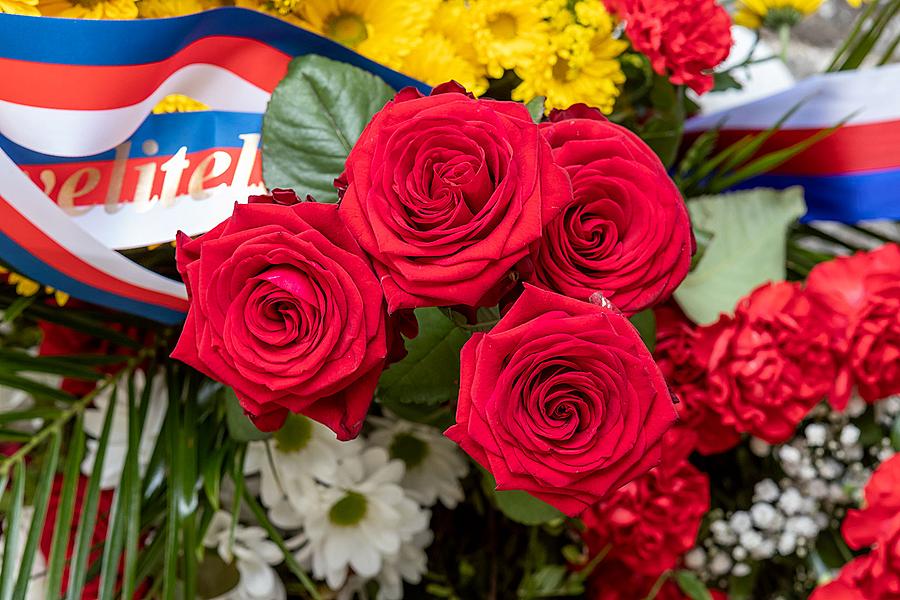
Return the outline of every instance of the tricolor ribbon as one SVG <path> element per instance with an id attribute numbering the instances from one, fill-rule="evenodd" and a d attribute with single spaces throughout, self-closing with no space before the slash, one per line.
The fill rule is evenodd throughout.
<path id="1" fill-rule="evenodd" d="M 721 126 L 720 145 L 726 146 L 749 134 L 759 133 L 775 125 L 794 106 L 800 107 L 760 149 L 760 154 L 786 148 L 819 132 L 846 121 L 842 127 L 773 171 L 743 183 L 741 187 L 773 187 L 781 189 L 796 185 L 805 187 L 808 212 L 804 220 L 826 220 L 850 223 L 873 219 L 900 219 L 900 65 L 889 65 L 876 68 L 818 75 L 805 80 L 783 92 L 727 110 L 694 118 L 685 125 L 689 136 Z"/>
<path id="2" fill-rule="evenodd" d="M 114 250 L 171 240 L 178 229 L 198 235 L 230 215 L 234 202 L 261 188 L 259 144 L 262 112 L 292 57 L 313 53 L 352 64 L 377 75 L 397 89 L 411 84 L 427 91 L 424 85 L 361 56 L 336 43 L 266 15 L 240 8 L 224 8 L 182 17 L 131 21 L 89 21 L 0 14 L 0 257 L 24 275 L 84 300 L 168 323 L 179 323 L 188 307 L 184 285 L 145 269 Z M 151 109 L 168 94 L 184 94 L 209 106 L 211 111 L 151 116 Z"/>

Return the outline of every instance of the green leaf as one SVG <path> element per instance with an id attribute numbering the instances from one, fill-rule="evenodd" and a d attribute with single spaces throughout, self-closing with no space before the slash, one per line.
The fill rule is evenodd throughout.
<path id="1" fill-rule="evenodd" d="M 490 473 L 482 469 L 482 487 L 487 494 L 493 495 L 499 510 L 510 519 L 518 523 L 531 526 L 547 523 L 565 516 L 558 509 L 546 503 L 523 491 L 514 490 L 502 491 L 496 490 L 496 481 Z"/>
<path id="2" fill-rule="evenodd" d="M 696 229 L 711 233 L 712 237 L 700 261 L 675 292 L 674 297 L 688 316 L 698 324 L 713 323 L 721 313 L 731 313 L 738 301 L 764 282 L 785 280 L 786 240 L 789 225 L 806 211 L 801 188 L 791 188 L 782 192 L 766 189 L 759 189 L 716 196 L 705 197 L 690 201 L 688 205 L 693 225 Z"/>
<path id="3" fill-rule="evenodd" d="M 17 568 L 16 561 L 8 558 L 16 556 L 18 552 L 20 532 L 20 523 L 24 500 L 26 468 L 22 461 L 14 463 L 13 472 L 13 480 L 12 501 L 6 516 L 4 526 L 5 543 L 4 548 L 4 559 L 0 568 L 0 600 L 10 600 L 16 575 L 15 569 Z"/>
<path id="4" fill-rule="evenodd" d="M 224 388 L 223 393 L 226 410 L 226 422 L 230 436 L 236 441 L 241 442 L 246 442 L 264 440 L 272 437 L 272 433 L 260 431 L 248 418 L 234 392 L 232 388 Z"/>
<path id="5" fill-rule="evenodd" d="M 37 299 L 37 296 L 20 296 L 7 307 L 3 312 L 2 322 L 12 322 Z"/>
<path id="6" fill-rule="evenodd" d="M 36 357 L 19 350 L 0 349 L 0 369 L 6 372 L 48 373 L 62 377 L 68 377 L 91 381 L 103 379 L 103 374 L 82 365 L 70 362 L 64 357 Z"/>
<path id="7" fill-rule="evenodd" d="M 724 72 L 718 72 L 714 74 L 714 86 L 712 91 L 717 92 L 731 90 L 740 90 L 744 88 L 741 83 L 735 79 L 733 75 L 730 72 L 726 71 Z"/>
<path id="8" fill-rule="evenodd" d="M 891 428 L 890 435 L 891 444 L 892 448 L 896 451 L 900 451 L 900 417 L 897 417 L 894 421 Z"/>
<path id="9" fill-rule="evenodd" d="M 546 98 L 543 96 L 536 96 L 529 101 L 525 105 L 534 122 L 536 123 L 540 123 L 544 116 L 545 112 L 545 104 Z"/>
<path id="10" fill-rule="evenodd" d="M 676 158 L 683 134 L 684 116 L 684 88 L 674 86 L 665 78 L 656 75 L 650 95 L 651 100 L 655 109 L 651 117 L 644 123 L 639 132 L 640 137 L 652 148 L 667 168 L 673 164 Z"/>
<path id="11" fill-rule="evenodd" d="M 75 421 L 73 430 L 69 438 L 68 451 L 63 471 L 64 472 L 60 498 L 54 527 L 47 573 L 47 598 L 58 598 L 65 564 L 70 532 L 72 527 L 75 496 L 77 491 L 80 466 L 83 455 L 85 443 L 83 424 L 83 413 L 79 413 Z"/>
<path id="12" fill-rule="evenodd" d="M 707 588 L 697 576 L 693 572 L 685 570 L 679 570 L 674 573 L 675 580 L 682 592 L 692 600 L 712 600 L 712 597 Z"/>
<path id="13" fill-rule="evenodd" d="M 110 402 L 107 410 L 99 439 L 92 472 L 89 478 L 81 507 L 81 515 L 71 556 L 71 567 L 67 593 L 68 600 L 78 600 L 85 584 L 90 550 L 96 522 L 102 472 L 109 440 L 111 435 L 113 418 L 116 406 L 116 402 Z M 116 389 L 113 387 L 112 398 L 116 398 Z"/>
<path id="14" fill-rule="evenodd" d="M 22 557 L 22 562 L 18 565 L 19 575 L 12 596 L 13 600 L 24 600 L 31 580 L 31 574 L 36 554 L 40 551 L 39 544 L 41 539 L 57 466 L 60 451 L 61 439 L 60 433 L 55 431 L 51 437 L 48 450 L 45 455 L 32 503 L 34 510 Z"/>
<path id="15" fill-rule="evenodd" d="M 459 328 L 436 308 L 424 308 L 414 311 L 419 323 L 419 335 L 406 343 L 408 354 L 404 359 L 388 368 L 381 377 L 379 384 L 381 401 L 387 405 L 409 403 L 435 405 L 455 399 L 458 394 L 460 359 L 460 350 L 468 338 L 467 333 Z"/>
<path id="16" fill-rule="evenodd" d="M 4 386 L 24 391 L 33 396 L 39 398 L 67 403 L 71 403 L 78 398 L 61 390 L 32 380 L 28 378 L 3 372 L 0 372 L 0 386 Z"/>
<path id="17" fill-rule="evenodd" d="M 264 180 L 268 188 L 293 188 L 301 197 L 311 193 L 319 202 L 337 202 L 337 195 L 332 181 L 342 173 L 347 156 L 371 118 L 393 97 L 394 91 L 379 78 L 356 67 L 315 55 L 297 57 L 290 63 L 287 74 L 274 91 L 263 120 L 263 137 L 262 160 Z"/>
<path id="18" fill-rule="evenodd" d="M 655 350 L 656 338 L 656 320 L 654 310 L 648 309 L 629 317 L 631 322 L 637 330 L 648 349 L 651 353 Z"/>

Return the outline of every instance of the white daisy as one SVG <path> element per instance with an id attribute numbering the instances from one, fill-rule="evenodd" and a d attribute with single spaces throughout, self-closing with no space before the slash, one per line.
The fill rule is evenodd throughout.
<path id="1" fill-rule="evenodd" d="M 230 546 L 230 539 L 232 516 L 224 511 L 219 511 L 214 514 L 202 542 L 207 548 L 216 548 L 221 559 L 228 564 L 234 564 L 240 576 L 239 584 L 230 591 L 218 597 L 214 600 L 286 600 L 286 591 L 280 578 L 272 566 L 283 562 L 283 554 L 275 543 L 269 540 L 264 529 L 260 527 L 237 525 L 233 537 L 234 543 Z"/>
<path id="2" fill-rule="evenodd" d="M 372 444 L 386 449 L 392 459 L 402 459 L 407 469 L 401 484 L 410 496 L 424 506 L 431 507 L 438 500 L 448 508 L 453 508 L 465 498 L 460 481 L 468 472 L 468 463 L 453 442 L 431 427 L 400 420 L 373 417 L 369 420 L 377 427 L 368 439 Z"/>
<path id="3" fill-rule="evenodd" d="M 329 428 L 302 415 L 290 415 L 283 425 L 270 440 L 249 443 L 244 466 L 244 475 L 260 474 L 260 497 L 263 504 L 270 509 L 270 517 L 276 525 L 285 529 L 296 529 L 302 526 L 304 512 L 301 500 L 314 479 L 329 481 L 334 479 L 340 457 L 359 453 L 362 444 L 358 439 L 342 443 Z"/>
<path id="4" fill-rule="evenodd" d="M 101 489 L 117 488 L 125 463 L 128 446 L 128 390 L 127 383 L 123 381 L 116 388 L 114 411 L 109 439 L 101 475 Z M 140 474 L 144 473 L 149 462 L 165 417 L 167 405 L 167 393 L 164 374 L 159 373 L 153 378 L 146 416 L 143 422 L 138 455 L 138 463 Z M 87 452 L 81 466 L 82 473 L 89 476 L 93 468 L 107 410 L 112 406 L 113 388 L 109 387 L 94 398 L 94 406 L 84 412 L 84 430 L 92 439 L 87 439 Z M 134 372 L 135 388 L 139 403 L 146 381 L 145 374 L 141 370 Z"/>
<path id="5" fill-rule="evenodd" d="M 315 485 L 305 490 L 307 513 L 304 530 L 292 543 L 301 545 L 296 555 L 298 560 L 311 567 L 314 577 L 325 580 L 331 589 L 339 590 L 347 580 L 351 570 L 363 579 L 371 579 L 379 574 L 389 559 L 398 555 L 403 544 L 428 528 L 430 513 L 406 495 L 400 483 L 404 475 L 404 466 L 401 460 L 390 460 L 386 450 L 376 447 L 367 449 L 359 455 L 342 458 L 333 480 L 323 485 Z"/>
<path id="6" fill-rule="evenodd" d="M 425 550 L 433 540 L 433 534 L 429 529 L 415 534 L 411 541 L 402 544 L 399 552 L 395 555 L 385 556 L 382 570 L 374 579 L 378 584 L 378 591 L 375 600 L 402 600 L 404 593 L 404 581 L 414 585 L 421 583 L 422 577 L 427 570 L 427 557 Z M 336 600 L 350 600 L 356 597 L 367 598 L 365 590 L 367 583 L 372 580 L 353 575 L 336 596 Z"/>

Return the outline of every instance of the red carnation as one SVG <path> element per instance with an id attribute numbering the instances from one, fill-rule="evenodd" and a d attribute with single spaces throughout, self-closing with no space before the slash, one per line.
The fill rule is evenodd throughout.
<path id="1" fill-rule="evenodd" d="M 652 577 L 674 567 L 682 555 L 694 545 L 701 522 L 709 507 L 710 501 L 708 477 L 690 464 L 686 459 L 667 455 L 660 466 L 626 485 L 585 513 L 582 518 L 587 529 L 583 535 L 592 555 L 609 548 L 608 558 L 619 561 L 635 572 Z"/>
<path id="2" fill-rule="evenodd" d="M 732 426 L 738 431 L 750 433 L 770 443 L 782 443 L 792 436 L 797 425 L 826 394 L 834 378 L 836 367 L 833 349 L 834 331 L 829 327 L 831 311 L 813 295 L 806 293 L 798 283 L 781 282 L 762 285 L 740 302 L 733 316 L 724 316 L 716 323 L 699 329 L 696 349 L 698 358 L 707 365 L 709 400 L 726 425 Z"/>
<path id="3" fill-rule="evenodd" d="M 654 357 L 679 402 L 676 406 L 680 420 L 668 435 L 676 437 L 690 437 L 695 450 L 705 455 L 720 453 L 728 450 L 740 442 L 740 434 L 731 426 L 726 424 L 710 403 L 706 380 L 707 376 L 706 367 L 696 356 L 694 346 L 698 337 L 697 329 L 676 306 L 665 305 L 656 309 L 657 339 Z"/>
<path id="4" fill-rule="evenodd" d="M 842 533 L 849 546 L 855 550 L 871 547 L 871 552 L 855 559 L 844 566 L 838 578 L 833 582 L 816 590 L 811 598 L 815 600 L 888 600 L 900 597 L 900 455 L 896 455 L 878 467 L 865 487 L 865 505 L 863 509 L 849 511 L 842 528 Z"/>
<path id="5" fill-rule="evenodd" d="M 662 76 L 667 74 L 674 84 L 686 85 L 700 95 L 713 89 L 713 76 L 709 72 L 727 58 L 732 45 L 731 20 L 727 12 L 714 0 L 614 0 L 611 7 L 627 22 L 626 32 L 634 48 L 648 57 L 655 71 Z"/>
<path id="6" fill-rule="evenodd" d="M 900 392 L 900 248 L 895 244 L 887 244 L 877 250 L 839 258 L 816 266 L 809 275 L 807 287 L 810 292 L 821 295 L 834 311 L 836 324 L 843 327 L 847 347 L 831 398 L 831 403 L 840 410 L 846 406 L 854 386 L 862 398 L 870 403 Z"/>

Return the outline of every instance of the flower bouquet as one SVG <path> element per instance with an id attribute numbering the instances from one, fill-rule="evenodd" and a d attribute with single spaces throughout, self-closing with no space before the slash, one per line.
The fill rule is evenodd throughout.
<path id="1" fill-rule="evenodd" d="M 713 0 L 492 0 L 400 2 L 237 0 L 238 7 L 169 19 L 96 24 L 0 15 L 0 40 L 67 30 L 75 36 L 129 36 L 140 49 L 145 35 L 184 37 L 153 60 L 99 59 L 86 50 L 34 59 L 34 42 L 0 54 L 0 72 L 21 73 L 23 60 L 66 81 L 135 82 L 114 100 L 76 91 L 43 113 L 54 85 L 0 86 L 0 98 L 20 112 L 0 113 L 0 163 L 9 183 L 0 185 L 3 320 L 0 326 L 0 598 L 348 599 L 352 598 L 877 599 L 900 598 L 900 392 L 900 247 L 892 224 L 867 219 L 896 217 L 896 189 L 876 197 L 900 159 L 890 142 L 900 118 L 878 94 L 900 82 L 894 67 L 859 70 L 865 61 L 888 63 L 897 44 L 878 42 L 894 26 L 900 0 L 870 1 L 816 86 L 818 97 L 791 101 L 802 87 L 721 112 L 701 115 L 705 95 L 753 91 L 753 67 L 789 56 L 791 30 L 821 2 L 741 1 L 728 10 Z M 214 6 L 176 0 L 0 0 L 0 11 L 91 18 L 175 17 Z M 96 117 L 124 131 L 134 111 L 127 145 L 101 140 L 89 148 L 106 152 L 80 164 L 66 133 L 38 140 L 36 114 L 78 126 Z M 129 232 L 135 243 L 97 246 L 100 203 L 110 216 L 170 209 L 179 232 L 157 234 L 157 214 Z M 258 129 L 198 153 L 168 139 L 210 127 L 216 140 L 236 121 Z M 829 157 L 860 145 L 861 136 L 883 147 L 840 162 Z M 732 23 L 752 29 L 750 48 L 733 52 Z M 850 115 L 837 100 L 861 92 L 872 98 Z M 25 206 L 32 196 L 67 211 L 45 214 Z M 78 147 L 114 135 L 82 128 Z M 260 105 L 261 120 L 240 108 Z"/>

